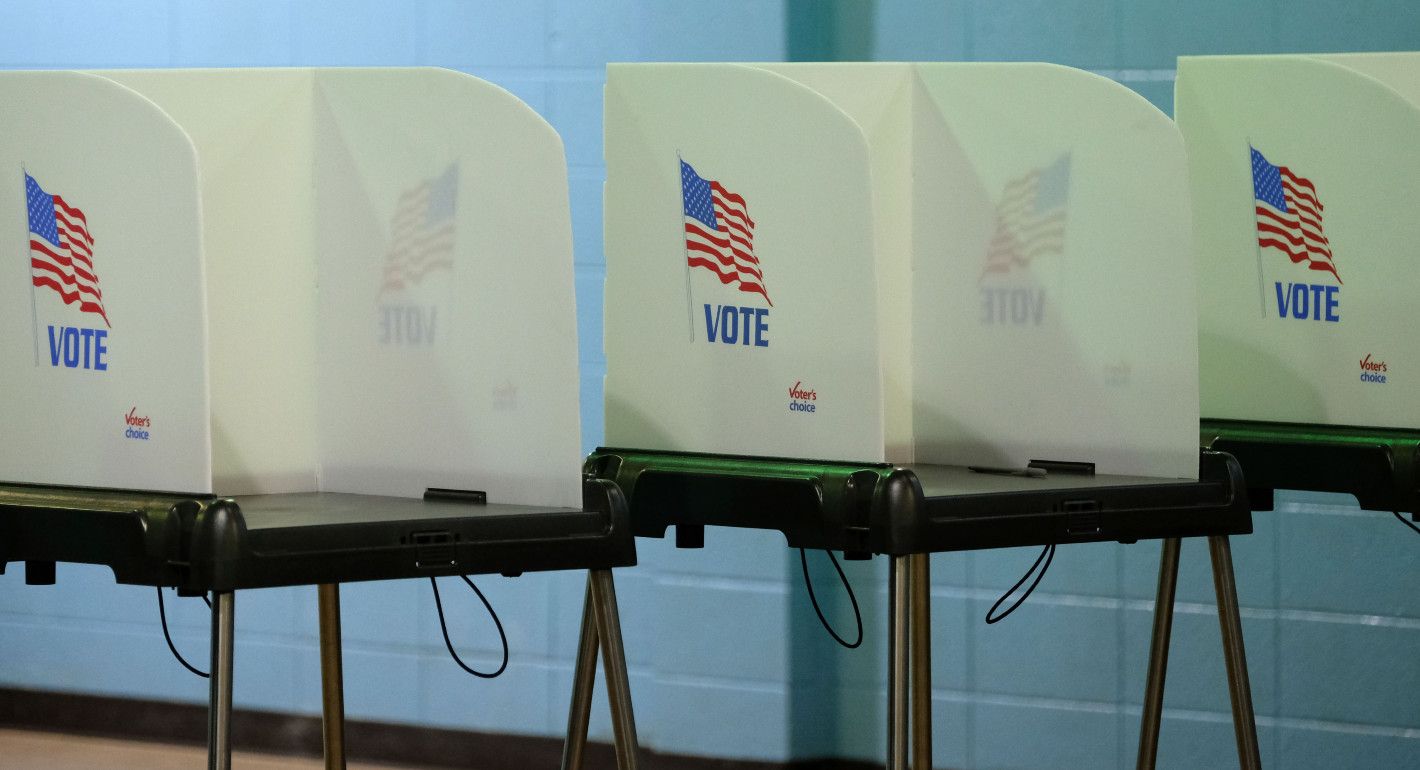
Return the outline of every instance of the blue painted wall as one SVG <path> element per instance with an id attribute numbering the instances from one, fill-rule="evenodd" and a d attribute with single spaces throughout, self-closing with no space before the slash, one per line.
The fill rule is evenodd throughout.
<path id="1" fill-rule="evenodd" d="M 11 0 L 0 6 L 0 67 L 44 67 L 428 64 L 460 68 L 510 88 L 546 117 L 565 138 L 571 183 L 582 362 L 583 441 L 592 448 L 601 435 L 601 85 L 607 60 L 781 60 L 812 4 L 731 0 L 710 5 L 625 0 L 516 3 L 475 0 L 296 2 L 289 0 L 131 0 L 120 5 L 70 0 Z M 825 755 L 874 758 L 883 746 L 885 566 L 882 560 L 847 565 L 867 614 L 867 642 L 856 652 L 837 650 L 808 608 L 797 561 L 776 535 L 711 530 L 705 551 L 676 552 L 662 541 L 641 541 L 641 567 L 618 574 L 642 742 L 666 751 L 771 759 Z M 1283 494 L 1279 513 L 1257 516 L 1257 533 L 1234 543 L 1244 622 L 1265 763 L 1286 768 L 1397 767 L 1420 765 L 1420 596 L 1413 590 L 1420 540 L 1383 514 L 1361 513 L 1345 498 Z M 1032 600 L 1002 625 L 983 625 L 984 610 L 1035 558 L 1029 551 L 937 556 L 933 562 L 936 764 L 964 768 L 1131 767 L 1151 616 L 1157 544 L 1065 547 Z M 1420 48 L 1420 6 L 1402 0 L 1284 3 L 1279 0 L 950 0 L 935 3 L 881 0 L 872 16 L 871 48 L 882 59 L 1043 59 L 1102 71 L 1170 110 L 1174 56 L 1183 53 Z M 481 579 L 504 619 L 514 651 L 508 674 L 490 683 L 467 678 L 446 658 L 427 584 L 411 581 L 345 587 L 347 710 L 352 717 L 546 735 L 563 731 L 582 586 L 577 574 Z M 105 569 L 61 565 L 58 587 L 24 587 L 19 570 L 0 577 L 0 684 L 197 702 L 206 688 L 169 658 L 161 640 L 152 590 L 115 586 Z M 1205 547 L 1189 542 L 1184 548 L 1161 765 L 1180 768 L 1225 767 L 1235 762 Z M 246 592 L 238 597 L 237 702 L 248 707 L 316 713 L 320 705 L 313 588 Z M 450 581 L 451 631 L 476 665 L 496 665 L 496 637 L 476 602 Z M 179 648 L 205 660 L 207 616 L 199 601 L 169 602 Z M 829 568 L 816 562 L 815 576 L 837 623 L 852 623 Z M 593 731 L 609 734 L 600 702 Z"/>

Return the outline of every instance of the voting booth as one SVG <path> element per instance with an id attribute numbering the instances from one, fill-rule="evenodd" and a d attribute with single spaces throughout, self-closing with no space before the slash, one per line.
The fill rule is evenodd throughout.
<path id="1" fill-rule="evenodd" d="M 1197 479 L 1196 309 L 1188 193 L 1182 140 L 1168 118 L 1122 85 L 1078 70 L 1045 64 L 637 64 L 609 66 L 606 90 L 606 441 L 609 446 L 832 460 L 1016 466 L 1038 459 L 1093 463 L 1100 472 Z"/>
<path id="2" fill-rule="evenodd" d="M 679 547 L 702 547 L 707 526 L 776 530 L 800 553 L 807 584 L 806 548 L 888 559 L 888 767 L 929 766 L 932 756 L 930 554 L 1034 545 L 1042 554 L 1012 592 L 1048 568 L 1058 544 L 1161 540 L 1160 587 L 1140 731 L 1141 768 L 1157 751 L 1180 539 L 1209 537 L 1238 751 L 1243 767 L 1258 767 L 1258 753 L 1228 538 L 1253 529 L 1242 476 L 1232 456 L 1198 448 L 1196 282 L 1184 145 L 1174 123 L 1136 94 L 1102 77 L 1050 64 L 612 64 L 606 86 L 606 442 L 586 462 L 591 475 L 614 481 L 627 498 L 636 535 L 663 538 L 672 526 Z M 836 641 L 849 643 L 819 614 Z"/>
<path id="3" fill-rule="evenodd" d="M 12 482 L 228 495 L 318 491 L 417 496 L 427 488 L 476 489 L 499 503 L 580 506 L 577 352 L 565 163 L 559 138 L 532 110 L 505 91 L 468 75 L 431 69 L 292 69 L 284 70 L 25 72 L 0 75 L 5 121 L 0 150 L 14 177 L 0 201 L 11 213 L 12 262 L 0 301 L 1 417 L 14 437 L 0 453 L 0 478 Z"/>
<path id="4" fill-rule="evenodd" d="M 1420 371 L 1414 330 L 1405 319 L 1420 281 L 1412 255 L 1420 234 L 1420 192 L 1414 183 L 1420 173 L 1420 54 L 1181 57 L 1176 90 L 1176 116 L 1188 149 L 1199 270 L 1201 386 L 1203 418 L 1379 428 L 1420 428 L 1420 407 L 1411 388 Z"/>
<path id="5" fill-rule="evenodd" d="M 165 636 L 164 589 L 212 598 L 209 671 L 209 687 L 209 768 L 230 768 L 235 592 L 253 588 L 318 585 L 325 765 L 344 767 L 339 583 L 370 580 L 429 579 L 444 627 L 436 577 L 588 569 L 583 637 L 601 641 L 618 756 L 635 757 L 636 740 L 611 569 L 636 563 L 625 502 L 610 484 L 580 476 L 577 355 L 567 183 L 561 141 L 545 122 L 511 94 L 471 76 L 431 69 L 0 72 L 0 153 L 14 175 L 0 204 L 11 208 L 11 268 L 0 282 L 0 416 L 13 438 L 0 453 L 0 569 L 23 563 L 28 584 L 54 583 L 56 563 L 105 564 L 119 583 L 156 587 Z M 586 720 L 597 661 L 578 656 L 572 709 Z"/>

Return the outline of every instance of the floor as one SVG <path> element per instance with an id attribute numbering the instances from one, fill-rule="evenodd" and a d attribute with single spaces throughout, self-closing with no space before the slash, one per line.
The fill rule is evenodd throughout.
<path id="1" fill-rule="evenodd" d="M 50 733 L 0 729 L 0 770 L 160 770 L 191 770 L 206 766 L 206 750 L 200 747 L 138 742 Z M 236 752 L 233 756 L 233 770 L 323 770 L 323 762 L 319 759 Z M 419 770 L 413 767 L 369 763 L 350 763 L 347 770 Z"/>

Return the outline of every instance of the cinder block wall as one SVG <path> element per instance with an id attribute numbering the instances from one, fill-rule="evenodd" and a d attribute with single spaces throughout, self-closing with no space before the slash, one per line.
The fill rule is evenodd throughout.
<path id="1" fill-rule="evenodd" d="M 599 443 L 602 417 L 601 89 L 605 62 L 635 60 L 779 60 L 795 49 L 815 3 L 730 0 L 709 5 L 623 0 L 516 3 L 475 0 L 296 2 L 292 0 L 134 0 L 119 5 L 67 0 L 12 0 L 0 6 L 0 67 L 116 67 L 430 64 L 462 69 L 508 88 L 545 116 L 563 135 L 569 167 L 576 260 L 584 446 Z M 776 534 L 711 531 L 704 551 L 677 551 L 662 541 L 641 541 L 641 566 L 617 575 L 642 742 L 664 751 L 776 760 L 826 755 L 875 758 L 884 744 L 885 563 L 847 564 L 865 611 L 867 641 L 858 651 L 837 650 L 809 609 L 797 558 Z M 1345 497 L 1279 495 L 1279 513 L 1257 515 L 1257 533 L 1233 544 L 1265 764 L 1285 768 L 1407 767 L 1420 758 L 1420 594 L 1414 591 L 1420 540 L 1384 514 L 1362 513 Z M 1036 595 L 1007 622 L 987 627 L 984 610 L 1035 558 L 1028 550 L 940 556 L 933 559 L 935 764 L 963 768 L 1132 767 L 1152 606 L 1158 544 L 1063 547 Z M 1165 111 L 1171 110 L 1174 57 L 1183 53 L 1420 48 L 1420 6 L 1403 0 L 1332 2 L 1108 0 L 879 0 L 869 14 L 872 56 L 883 59 L 1044 60 L 1093 69 L 1136 89 Z M 419 581 L 349 585 L 343 590 L 348 712 L 350 717 L 544 735 L 563 731 L 582 592 L 579 575 L 481 579 L 507 628 L 514 655 L 507 675 L 489 683 L 459 673 L 443 649 L 428 585 Z M 102 568 L 61 565 L 56 587 L 26 587 L 18 569 L 0 577 L 0 685 L 202 702 L 206 685 L 172 662 L 161 640 L 153 590 L 117 586 Z M 1160 765 L 1179 768 L 1226 767 L 1235 761 L 1205 546 L 1185 544 Z M 319 686 L 314 589 L 278 589 L 239 594 L 236 700 L 240 706 L 318 714 Z M 450 631 L 474 664 L 496 666 L 496 635 L 477 602 L 449 582 Z M 200 601 L 168 602 L 177 643 L 190 657 L 205 661 L 207 620 Z M 820 554 L 814 561 L 815 582 L 831 618 L 852 630 L 848 603 Z M 600 696 L 592 727 L 603 739 L 610 734 Z"/>

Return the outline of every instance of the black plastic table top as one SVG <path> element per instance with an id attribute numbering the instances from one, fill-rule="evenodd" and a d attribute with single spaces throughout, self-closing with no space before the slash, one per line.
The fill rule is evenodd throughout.
<path id="1" fill-rule="evenodd" d="M 584 530 L 595 521 L 579 509 L 493 503 L 475 503 L 436 499 L 422 499 L 337 493 L 292 493 L 286 494 L 240 496 L 236 498 L 249 532 L 258 532 L 390 523 L 419 523 L 456 525 L 467 520 L 485 528 L 507 523 L 516 532 L 526 532 L 530 528 L 556 533 L 568 527 Z"/>
<path id="2" fill-rule="evenodd" d="M 1273 491 L 1280 489 L 1344 493 L 1354 495 L 1362 509 L 1411 513 L 1413 520 L 1420 516 L 1420 430 L 1408 430 L 1206 419 L 1201 422 L 1201 445 L 1233 454 L 1242 465 L 1255 511 L 1273 509 Z"/>
<path id="3" fill-rule="evenodd" d="M 1017 546 L 1251 533 L 1252 523 L 1242 476 L 1236 460 L 1221 452 L 1201 451 L 1198 480 L 1104 475 L 1051 471 L 1042 477 L 985 473 L 958 466 L 849 463 L 603 448 L 596 451 L 587 462 L 588 473 L 616 482 L 628 500 L 633 531 L 639 536 L 661 537 L 673 525 L 679 543 L 693 546 L 703 539 L 696 530 L 706 525 L 781 530 L 791 547 L 825 548 L 854 554 L 875 553 L 902 554 Z"/>
<path id="4" fill-rule="evenodd" d="M 263 495 L 230 498 L 0 484 L 0 571 L 7 562 L 73 562 L 109 565 L 120 583 L 177 587 L 189 592 L 461 574 L 609 568 L 635 564 L 635 550 L 624 499 L 613 484 L 589 478 L 583 484 L 583 509 L 514 505 L 442 499 L 429 500 L 330 493 Z"/>

